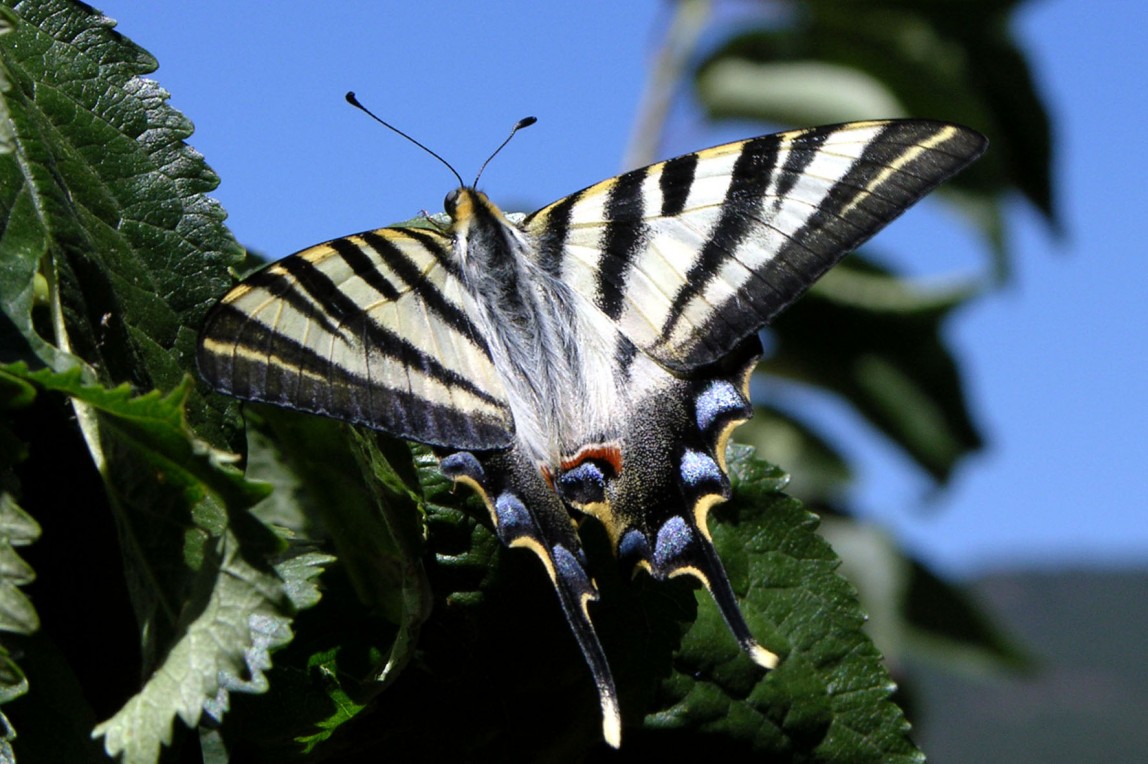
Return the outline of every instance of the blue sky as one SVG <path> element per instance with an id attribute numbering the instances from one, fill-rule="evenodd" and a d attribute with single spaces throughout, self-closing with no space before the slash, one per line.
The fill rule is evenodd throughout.
<path id="1" fill-rule="evenodd" d="M 215 195 L 230 213 L 228 223 L 242 243 L 276 258 L 326 239 L 439 210 L 454 181 L 446 169 L 342 103 L 343 92 L 353 88 L 370 107 L 446 157 L 468 179 L 519 116 L 540 117 L 485 173 L 482 186 L 509 209 L 532 209 L 616 173 L 627 144 L 652 54 L 667 21 L 666 4 L 652 0 L 580 4 L 438 2 L 238 3 L 213 0 L 155 5 L 117 0 L 99 4 L 124 33 L 159 58 L 158 80 L 198 128 L 191 141 L 224 180 Z M 941 570 L 956 575 L 1015 566 L 1148 564 L 1148 484 L 1144 440 L 1148 431 L 1148 308 L 1143 294 L 1148 281 L 1138 222 L 1147 207 L 1143 30 L 1148 28 L 1148 6 L 1136 0 L 1100 4 L 1045 0 L 1026 3 L 1016 25 L 1058 130 L 1057 189 L 1067 236 L 1053 238 L 1033 211 L 1018 201 L 1009 212 L 1016 281 L 960 313 L 949 334 L 967 372 L 968 393 L 990 446 L 963 466 L 949 487 L 935 494 L 894 450 L 833 404 L 818 406 L 862 466 L 858 497 L 865 514 L 886 524 L 903 543 Z M 929 212 L 912 212 L 877 241 L 915 256 L 914 273 L 973 274 L 985 264 L 982 250 L 949 221 L 938 234 Z M 663 144 L 667 157 L 734 137 L 700 123 L 684 94 Z"/>

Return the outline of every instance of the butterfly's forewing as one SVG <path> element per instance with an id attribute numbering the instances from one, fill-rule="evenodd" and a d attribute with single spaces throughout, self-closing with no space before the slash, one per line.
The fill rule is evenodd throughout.
<path id="1" fill-rule="evenodd" d="M 539 257 L 543 267 L 592 301 L 637 346 L 669 369 L 687 371 L 717 360 L 802 294 L 821 274 L 933 188 L 979 156 L 987 145 L 982 135 L 959 126 L 920 120 L 854 123 L 794 131 L 706 149 L 603 181 L 532 214 L 524 224 L 541 242 Z"/>
<path id="2" fill-rule="evenodd" d="M 357 423 L 430 444 L 473 449 L 503 448 L 513 441 L 513 424 L 503 388 L 486 343 L 468 317 L 474 312 L 450 257 L 450 240 L 435 231 L 419 229 L 380 229 L 314 246 L 266 267 L 233 289 L 209 314 L 201 334 L 198 358 L 200 373 L 217 390 L 246 399 L 262 401 Z"/>

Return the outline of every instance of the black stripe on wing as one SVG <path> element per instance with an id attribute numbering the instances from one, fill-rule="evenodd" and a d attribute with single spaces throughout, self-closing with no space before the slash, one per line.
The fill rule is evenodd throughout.
<path id="1" fill-rule="evenodd" d="M 418 289 L 418 299 L 442 321 L 448 325 L 460 335 L 469 339 L 474 346 L 490 359 L 490 352 L 485 342 L 481 340 L 476 328 L 459 307 L 449 302 L 437 288 L 427 283 L 426 273 L 407 257 L 397 245 L 375 232 L 366 232 L 359 236 L 366 244 L 370 246 L 404 284 L 408 289 Z M 436 256 L 436 260 L 440 265 L 449 259 L 441 256 L 441 249 L 428 247 Z"/>
<path id="2" fill-rule="evenodd" d="M 569 231 L 571 212 L 581 194 L 573 194 L 555 203 L 546 209 L 545 224 L 540 230 L 538 238 L 538 254 L 540 267 L 547 273 L 556 278 L 561 278 L 561 271 L 565 256 L 565 247 Z"/>
<path id="3" fill-rule="evenodd" d="M 337 418 L 439 446 L 472 449 L 502 448 L 512 442 L 513 421 L 488 348 L 460 307 L 441 291 L 448 288 L 457 300 L 463 289 L 436 262 L 441 256 L 439 241 L 425 242 L 390 229 L 336 240 L 277 262 L 247 279 L 209 313 L 201 334 L 197 359 L 202 377 L 216 389 L 246 399 L 261 401 Z"/>
<path id="4" fill-rule="evenodd" d="M 771 183 L 778 164 L 778 142 L 772 137 L 748 141 L 735 162 L 718 223 L 713 228 L 700 254 L 686 275 L 686 282 L 676 293 L 667 319 L 661 330 L 663 338 L 671 336 L 688 303 L 702 293 L 710 282 L 719 276 L 721 263 L 738 250 L 760 221 L 754 214 Z M 787 192 L 813 156 L 817 145 L 825 136 L 821 134 L 812 136 L 810 152 L 790 152 L 778 184 L 779 196 Z M 724 321 L 719 311 L 711 320 L 727 333 L 738 333 L 737 340 L 745 336 L 744 327 Z"/>
<path id="5" fill-rule="evenodd" d="M 367 376 L 363 376 L 270 329 L 227 305 L 219 305 L 209 316 L 209 331 L 196 356 L 201 376 L 217 390 L 243 399 L 268 403 L 379 429 L 436 446 L 473 449 L 503 447 L 511 441 L 504 419 L 473 412 L 464 413 L 448 405 L 439 404 L 405 390 L 382 387 Z M 242 336 L 242 341 L 230 340 L 234 351 L 229 355 L 208 349 L 211 335 Z M 477 393 L 492 406 L 501 406 L 503 402 L 482 392 Z"/>
<path id="6" fill-rule="evenodd" d="M 795 131 L 707 149 L 606 180 L 540 210 L 527 218 L 523 226 L 537 237 L 545 269 L 595 304 L 632 343 L 668 368 L 684 373 L 717 360 L 802 294 L 824 272 L 929 191 L 979 156 L 987 145 L 983 137 L 967 128 L 920 120 L 846 124 Z"/>
<path id="7" fill-rule="evenodd" d="M 623 220 L 631 222 L 606 226 L 602 247 L 606 255 L 600 263 L 596 293 L 598 308 L 612 320 L 618 321 L 625 306 L 625 283 L 628 271 L 634 260 L 646 247 L 643 209 L 642 186 L 647 176 L 647 170 L 643 169 L 626 173 L 618 177 L 609 194 L 605 209 L 606 219 L 617 221 Z"/>
<path id="8" fill-rule="evenodd" d="M 787 242 L 763 264 L 753 269 L 753 276 L 736 296 L 715 307 L 712 318 L 695 335 L 681 366 L 691 368 L 710 363 L 725 354 L 735 343 L 768 322 L 801 295 L 845 255 L 857 248 L 933 189 L 979 156 L 986 146 L 982 135 L 938 122 L 900 121 L 887 124 L 878 137 L 869 143 L 847 173 L 828 192 L 805 223 L 796 231 L 782 231 Z M 698 297 L 718 274 L 717 267 L 723 256 L 738 257 L 738 244 L 716 231 L 707 246 L 713 245 L 712 260 L 691 272 L 689 284 L 676 296 L 675 309 L 663 327 L 663 338 L 673 334 L 689 300 Z M 780 180 L 778 199 L 795 184 L 827 138 L 840 129 L 828 126 L 803 134 L 799 150 L 792 147 Z M 743 218 L 758 226 L 774 226 L 767 213 L 764 217 L 750 192 L 738 197 L 736 174 L 722 217 Z M 921 148 L 950 129 L 952 134 L 930 149 Z"/>

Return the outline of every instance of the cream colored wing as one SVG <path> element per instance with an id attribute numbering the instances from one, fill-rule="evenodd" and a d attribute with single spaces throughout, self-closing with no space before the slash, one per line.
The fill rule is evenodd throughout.
<path id="1" fill-rule="evenodd" d="M 220 392 L 342 419 L 429 444 L 464 449 L 498 448 L 512 443 L 513 423 L 503 386 L 486 343 L 471 322 L 472 304 L 451 259 L 450 239 L 434 231 L 409 228 L 386 228 L 337 239 L 302 251 L 266 267 L 235 287 L 209 314 L 200 337 L 198 363 L 202 377 Z"/>
<path id="2" fill-rule="evenodd" d="M 525 219 L 524 227 L 540 241 L 539 260 L 543 267 L 586 297 L 617 324 L 628 339 L 668 368 L 684 372 L 717 360 L 797 298 L 824 272 L 928 192 L 979 156 L 988 144 L 982 135 L 966 128 L 932 121 L 906 120 L 854 123 L 788 132 L 707 149 L 611 178 L 546 207 Z"/>

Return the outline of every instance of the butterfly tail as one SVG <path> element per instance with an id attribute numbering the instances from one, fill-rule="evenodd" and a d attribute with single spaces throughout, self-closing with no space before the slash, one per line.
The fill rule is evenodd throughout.
<path id="1" fill-rule="evenodd" d="M 745 620 L 727 575 L 708 536 L 701 535 L 694 544 L 688 559 L 676 571 L 680 573 L 687 572 L 700 580 L 713 598 L 723 618 L 738 644 L 754 662 L 766 669 L 773 669 L 778 665 L 779 656 L 763 647 L 757 642 Z"/>
<path id="2" fill-rule="evenodd" d="M 589 615 L 588 604 L 598 599 L 597 590 L 581 562 L 563 546 L 556 546 L 552 552 L 553 571 L 552 579 L 565 615 L 594 678 L 597 688 L 602 712 L 603 736 L 607 743 L 616 749 L 621 745 L 621 717 L 617 693 L 609 665 Z"/>
<path id="3" fill-rule="evenodd" d="M 454 453 L 441 460 L 440 469 L 449 478 L 472 485 L 483 497 L 491 511 L 499 538 L 506 547 L 523 547 L 535 553 L 545 568 L 555 588 L 563 612 L 590 669 L 598 691 L 603 718 L 603 736 L 607 743 L 616 748 L 621 744 L 621 718 L 617 692 L 606 657 L 589 614 L 589 604 L 599 599 L 597 587 L 587 571 L 587 562 L 581 547 L 576 528 L 569 514 L 537 469 L 513 450 L 484 454 L 482 459 L 468 452 Z"/>

